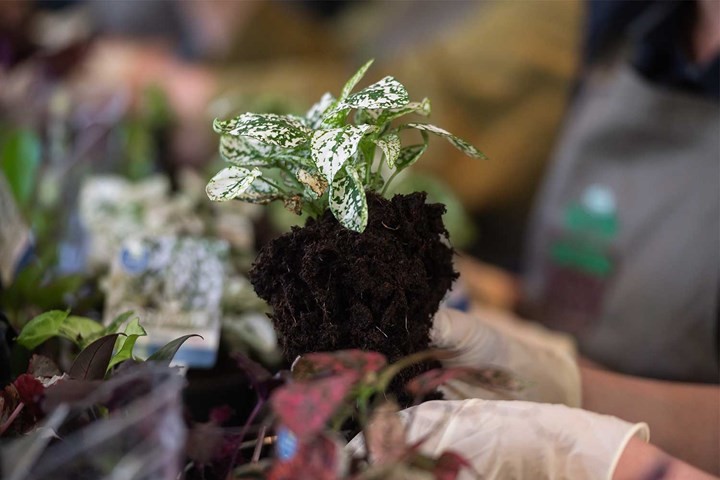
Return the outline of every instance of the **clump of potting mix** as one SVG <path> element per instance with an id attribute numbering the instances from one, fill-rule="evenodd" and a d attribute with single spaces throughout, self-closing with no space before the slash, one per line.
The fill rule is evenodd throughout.
<path id="1" fill-rule="evenodd" d="M 274 308 L 273 320 L 277 330 L 284 333 L 279 340 L 286 356 L 290 359 L 308 352 L 308 347 L 321 351 L 355 348 L 383 352 L 392 362 L 412 353 L 427 349 L 432 318 L 440 302 L 457 275 L 452 268 L 452 250 L 443 239 L 448 235 L 441 219 L 445 209 L 441 204 L 426 204 L 424 192 L 398 196 L 389 201 L 376 194 L 368 194 L 369 218 L 368 225 L 362 234 L 346 229 L 328 211 L 316 220 L 311 218 L 305 227 L 297 228 L 271 242 L 258 256 L 251 277 L 256 292 Z M 401 372 L 395 380 L 393 390 L 399 393 L 406 382 L 433 364 L 429 362 L 425 365 L 414 365 Z"/>
<path id="2" fill-rule="evenodd" d="M 397 174 L 417 161 L 427 148 L 430 133 L 440 136 L 471 157 L 485 157 L 473 146 L 438 127 L 425 123 L 396 124 L 395 120 L 410 113 L 425 116 L 430 114 L 430 101 L 411 102 L 404 86 L 389 76 L 357 92 L 351 93 L 372 62 L 368 62 L 347 83 L 337 99 L 328 93 L 303 116 L 247 113 L 227 121 L 216 121 L 213 126 L 220 135 L 220 155 L 232 165 L 219 172 L 207 185 L 209 198 L 219 201 L 234 199 L 263 204 L 280 199 L 293 213 L 307 212 L 310 217 L 305 225 L 273 240 L 259 253 L 250 276 L 258 295 L 273 308 L 272 318 L 288 363 L 305 353 L 355 348 L 382 352 L 391 362 L 428 348 L 432 317 L 455 277 L 447 232 L 442 221 L 443 205 L 426 203 L 426 194 L 399 195 L 390 200 L 382 197 Z M 433 366 L 432 361 L 411 367 L 397 378 L 391 389 L 402 402 L 404 381 Z M 410 131 L 418 132 L 422 142 L 403 147 L 400 135 Z"/>

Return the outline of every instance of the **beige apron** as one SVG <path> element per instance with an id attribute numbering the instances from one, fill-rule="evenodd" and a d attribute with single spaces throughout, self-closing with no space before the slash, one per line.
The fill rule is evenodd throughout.
<path id="1" fill-rule="evenodd" d="M 566 122 L 564 135 L 538 200 L 529 238 L 525 292 L 534 312 L 550 327 L 576 334 L 582 354 L 615 370 L 635 375 L 682 381 L 719 382 L 718 305 L 720 262 L 720 111 L 715 101 L 653 86 L 626 65 L 612 69 L 595 72 L 584 85 Z"/>

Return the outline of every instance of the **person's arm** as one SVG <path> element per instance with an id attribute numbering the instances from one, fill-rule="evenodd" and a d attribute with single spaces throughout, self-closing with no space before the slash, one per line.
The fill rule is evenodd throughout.
<path id="1" fill-rule="evenodd" d="M 623 451 L 613 474 L 612 480 L 697 480 L 713 480 L 717 478 L 699 470 L 669 455 L 653 445 L 642 441 L 636 438 L 632 438 Z"/>
<path id="2" fill-rule="evenodd" d="M 720 471 L 720 388 L 716 386 L 679 383 L 638 378 L 581 365 L 582 407 L 593 412 L 613 415 L 630 422 L 643 421 L 649 424 L 653 443 L 673 456 L 718 475 Z"/>
<path id="3" fill-rule="evenodd" d="M 500 396 L 477 385 L 454 382 L 452 391 L 445 392 L 447 398 L 477 398 L 496 399 L 500 398 L 564 404 L 615 416 L 631 422 L 646 421 L 651 427 L 653 442 L 672 455 L 715 474 L 720 474 L 720 387 L 644 379 L 605 371 L 582 359 L 579 367 L 572 343 L 565 337 L 498 310 L 477 308 L 470 314 L 449 310 L 442 310 L 435 316 L 431 337 L 435 346 L 448 351 L 450 355 L 441 360 L 446 367 L 463 366 L 479 367 L 493 365 L 514 373 L 524 386 L 519 392 L 506 392 Z"/>

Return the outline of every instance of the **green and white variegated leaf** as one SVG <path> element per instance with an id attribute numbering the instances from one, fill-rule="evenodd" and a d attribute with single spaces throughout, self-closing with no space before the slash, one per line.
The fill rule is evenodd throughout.
<path id="1" fill-rule="evenodd" d="M 245 113 L 231 120 L 225 121 L 215 120 L 213 127 L 217 133 L 251 137 L 263 143 L 277 146 L 288 149 L 295 148 L 307 142 L 309 138 L 309 130 L 304 124 L 304 119 L 290 115 L 281 115 L 269 113 L 260 114 L 252 113 Z"/>
<path id="2" fill-rule="evenodd" d="M 336 175 L 342 168 L 346 162 L 357 150 L 360 141 L 366 133 L 375 127 L 368 125 L 348 125 L 341 128 L 337 128 L 325 130 L 318 130 L 313 132 L 311 140 L 311 155 L 316 167 L 330 184 Z"/>
<path id="3" fill-rule="evenodd" d="M 395 163 L 399 156 L 401 151 L 401 142 L 399 136 L 393 133 L 389 133 L 375 140 L 376 145 L 380 147 L 385 157 L 388 167 L 392 169 L 395 168 Z"/>
<path id="4" fill-rule="evenodd" d="M 277 157 L 279 152 L 278 147 L 262 143 L 252 138 L 227 134 L 223 134 L 220 139 L 219 148 L 219 153 L 224 160 L 235 165 L 243 167 L 266 167 L 272 165 Z"/>
<path id="5" fill-rule="evenodd" d="M 321 99 L 310 108 L 305 116 L 306 123 L 309 128 L 316 129 L 321 125 L 323 116 L 326 112 L 337 100 L 328 92 L 323 95 Z"/>
<path id="6" fill-rule="evenodd" d="M 428 135 L 424 131 L 420 131 L 424 141 L 423 144 L 412 145 L 401 149 L 400 153 L 395 163 L 398 171 L 405 169 L 415 163 L 425 152 L 428 146 Z"/>
<path id="7" fill-rule="evenodd" d="M 297 179 L 304 185 L 308 187 L 308 190 L 312 198 L 318 198 L 323 195 L 328 188 L 328 181 L 320 175 L 311 173 L 303 169 L 299 169 L 297 172 Z"/>
<path id="8" fill-rule="evenodd" d="M 374 61 L 373 58 L 366 63 L 347 81 L 342 90 L 339 99 L 340 102 L 344 101 L 350 94 L 352 90 L 364 76 L 367 71 Z"/>
<path id="9" fill-rule="evenodd" d="M 391 76 L 387 76 L 378 82 L 369 86 L 362 90 L 347 97 L 340 105 L 350 108 L 381 109 L 395 109 L 405 107 L 409 102 L 409 96 L 407 91 L 403 85 Z"/>
<path id="10" fill-rule="evenodd" d="M 236 198 L 246 191 L 257 177 L 261 176 L 261 171 L 255 167 L 251 170 L 245 168 L 234 166 L 229 166 L 217 173 L 209 182 L 206 187 L 206 192 L 209 198 L 214 201 L 227 201 Z"/>
<path id="11" fill-rule="evenodd" d="M 251 203 L 264 205 L 276 200 L 283 198 L 283 193 L 261 176 L 257 176 L 246 189 L 235 197 L 235 199 Z"/>
<path id="12" fill-rule="evenodd" d="M 409 123 L 403 127 L 410 128 L 414 128 L 422 131 L 426 131 L 440 136 L 445 138 L 455 147 L 470 157 L 482 159 L 488 159 L 485 155 L 476 148 L 467 142 L 461 139 L 441 128 L 430 124 L 425 124 Z"/>
<path id="13" fill-rule="evenodd" d="M 320 120 L 319 128 L 329 129 L 330 128 L 338 128 L 345 124 L 347 116 L 351 109 L 340 104 L 336 104 L 330 108 L 325 112 Z"/>
<path id="14" fill-rule="evenodd" d="M 429 116 L 431 112 L 430 102 L 428 98 L 424 98 L 421 102 L 412 102 L 403 107 L 396 109 L 391 109 L 378 112 L 376 117 L 377 121 L 377 124 L 383 124 L 405 115 L 413 113 L 425 116 Z"/>
<path id="15" fill-rule="evenodd" d="M 357 172 L 352 166 L 346 165 L 344 175 L 338 175 L 334 181 L 330 184 L 329 201 L 329 205 L 332 213 L 344 227 L 357 232 L 363 232 L 367 226 L 368 216 L 368 210 L 367 201 L 363 185 Z"/>

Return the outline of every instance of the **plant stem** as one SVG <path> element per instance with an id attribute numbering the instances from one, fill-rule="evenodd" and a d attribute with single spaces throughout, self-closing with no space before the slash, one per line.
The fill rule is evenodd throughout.
<path id="1" fill-rule="evenodd" d="M 250 414 L 247 421 L 243 426 L 239 434 L 238 444 L 236 449 L 232 457 L 229 465 L 229 469 L 227 477 L 227 480 L 232 480 L 232 475 L 233 469 L 242 445 L 242 442 L 249 428 L 253 421 L 260 411 L 265 402 L 259 398 L 258 402 Z"/>
<path id="2" fill-rule="evenodd" d="M 264 439 L 267 429 L 267 425 L 264 424 L 261 428 L 258 434 L 258 439 L 251 459 L 251 463 L 258 463 L 262 449 L 264 443 Z"/>
<path id="3" fill-rule="evenodd" d="M 24 403 L 20 402 L 12 413 L 8 418 L 5 423 L 0 426 L 0 436 L 2 436 L 6 430 L 7 430 L 23 409 L 25 405 Z"/>
<path id="4" fill-rule="evenodd" d="M 443 355 L 439 350 L 435 349 L 433 350 L 427 350 L 415 353 L 405 357 L 385 368 L 378 377 L 375 384 L 378 391 L 385 391 L 394 377 L 402 370 L 413 364 L 432 359 L 440 359 Z"/>
<path id="5" fill-rule="evenodd" d="M 380 195 L 384 197 L 389 186 L 395 177 L 399 174 L 401 170 L 396 170 L 388 179 L 383 188 Z"/>
<path id="6" fill-rule="evenodd" d="M 287 194 L 287 191 L 283 188 L 282 188 L 274 182 L 270 180 L 266 177 L 262 177 L 263 181 L 264 181 L 270 185 L 283 193 Z"/>

